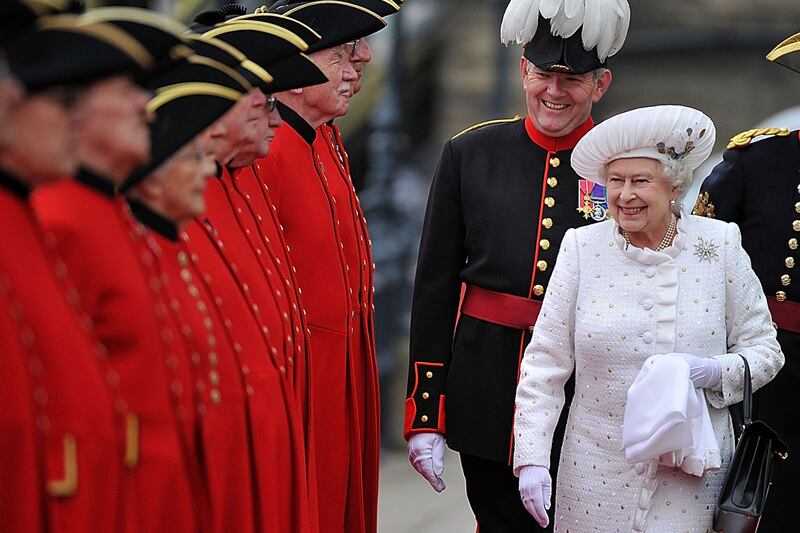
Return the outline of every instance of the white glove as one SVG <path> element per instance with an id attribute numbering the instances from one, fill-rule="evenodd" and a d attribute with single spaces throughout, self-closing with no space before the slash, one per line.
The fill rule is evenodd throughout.
<path id="1" fill-rule="evenodd" d="M 675 353 L 671 355 L 680 356 L 688 362 L 690 367 L 690 377 L 695 388 L 708 388 L 714 390 L 720 390 L 722 378 L 721 364 L 716 359 L 708 357 L 699 357 L 694 355 L 683 353 Z"/>
<path id="2" fill-rule="evenodd" d="M 549 525 L 549 518 L 546 511 L 551 507 L 552 481 L 548 469 L 542 466 L 534 465 L 522 467 L 519 472 L 519 490 L 521 499 L 524 506 L 527 511 L 543 529 Z"/>
<path id="3" fill-rule="evenodd" d="M 443 434 L 432 432 L 413 434 L 408 441 L 408 448 L 409 460 L 414 469 L 429 482 L 433 489 L 437 492 L 442 492 L 445 488 L 445 484 L 441 478 L 444 468 L 444 452 L 445 442 Z"/>

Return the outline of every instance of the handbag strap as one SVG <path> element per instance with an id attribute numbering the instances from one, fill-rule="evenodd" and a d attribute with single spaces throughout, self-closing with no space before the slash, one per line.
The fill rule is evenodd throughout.
<path id="1" fill-rule="evenodd" d="M 751 376 L 749 364 L 747 360 L 744 356 L 740 355 L 744 364 L 743 396 L 742 402 L 743 408 L 743 426 L 749 426 L 752 422 L 752 404 L 753 404 Z"/>

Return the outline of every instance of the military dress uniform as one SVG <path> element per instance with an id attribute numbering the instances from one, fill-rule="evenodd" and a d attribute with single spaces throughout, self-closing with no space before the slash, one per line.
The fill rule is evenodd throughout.
<path id="1" fill-rule="evenodd" d="M 790 407 L 796 404 L 796 392 L 800 384 L 800 255 L 797 245 L 800 240 L 800 131 L 764 129 L 743 132 L 732 139 L 721 161 L 703 183 L 693 213 L 738 224 L 742 234 L 742 245 L 752 260 L 752 266 L 763 287 L 773 319 L 778 328 L 778 339 L 785 356 L 785 366 L 772 382 L 756 394 L 757 417 L 772 426 L 790 446 L 790 459 L 775 466 L 769 496 L 758 531 L 788 531 L 795 523 L 785 512 L 798 500 L 797 480 L 800 475 L 800 461 L 792 457 L 800 448 L 800 430 Z M 764 140 L 753 141 L 757 136 L 768 135 Z"/>
<path id="2" fill-rule="evenodd" d="M 469 499 L 479 523 L 489 524 L 492 519 L 481 515 L 481 509 L 495 508 L 537 527 L 519 502 L 515 478 L 508 466 L 513 448 L 512 424 L 519 364 L 537 316 L 563 236 L 568 229 L 606 218 L 605 190 L 579 178 L 570 166 L 570 151 L 593 125 L 591 117 L 566 137 L 552 138 L 538 131 L 528 116 L 476 125 L 445 143 L 432 183 L 422 234 L 412 305 L 409 371 L 404 430 L 405 438 L 420 432 L 444 433 L 449 447 L 461 453 Z M 567 412 L 565 406 L 554 440 L 551 465 L 557 465 Z M 498 466 L 487 470 L 487 460 Z M 568 406 L 572 384 L 567 387 Z"/>
<path id="3" fill-rule="evenodd" d="M 32 349 L 27 365 L 31 376 L 31 396 L 36 412 L 36 429 L 42 444 L 40 489 L 44 502 L 44 512 L 49 527 L 59 531 L 118 531 L 122 523 L 121 503 L 123 470 L 123 451 L 117 417 L 126 411 L 124 399 L 118 394 L 118 375 L 107 363 L 107 350 L 96 338 L 91 319 L 82 308 L 79 294 L 69 280 L 67 267 L 57 254 L 55 238 L 39 228 L 27 203 L 29 190 L 16 178 L 0 170 L 0 223 L 9 230 L 0 243 L 0 270 L 6 274 L 4 284 L 14 296 L 12 311 L 22 318 L 27 327 L 21 331 L 27 346 Z M 4 447 L 2 459 L 4 463 L 19 459 L 8 455 Z"/>
<path id="4" fill-rule="evenodd" d="M 254 162 L 252 173 L 259 186 L 267 185 L 266 194 L 282 227 L 306 310 L 311 337 L 311 403 L 322 531 L 374 531 L 377 523 L 377 488 L 379 441 L 378 384 L 373 327 L 373 267 L 366 224 L 344 162 L 322 128 L 314 129 L 289 107 L 278 105 L 285 125 L 277 131 L 268 156 Z"/>
<path id="5" fill-rule="evenodd" d="M 194 444 L 194 431 L 184 431 L 196 423 L 196 412 L 192 395 L 192 380 L 187 358 L 179 353 L 179 332 L 158 315 L 157 307 L 164 305 L 163 287 L 151 270 L 154 259 L 149 251 L 137 249 L 136 241 L 142 238 L 125 221 L 125 205 L 117 200 L 114 182 L 83 167 L 74 180 L 60 182 L 37 189 L 31 202 L 42 225 L 57 237 L 60 251 L 88 313 L 93 319 L 98 336 L 109 352 L 108 362 L 119 376 L 119 389 L 127 404 L 124 420 L 126 479 L 125 502 L 127 509 L 137 509 L 125 516 L 127 531 L 193 531 L 204 528 L 197 512 L 205 490 Z"/>

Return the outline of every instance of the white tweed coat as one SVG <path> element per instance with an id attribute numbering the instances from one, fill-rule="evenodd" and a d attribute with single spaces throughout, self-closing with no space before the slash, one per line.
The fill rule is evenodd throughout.
<path id="1" fill-rule="evenodd" d="M 732 428 L 727 407 L 742 399 L 743 365 L 738 353 L 748 358 L 755 389 L 772 380 L 784 362 L 759 281 L 751 269 L 749 258 L 741 247 L 739 228 L 734 224 L 694 216 L 682 211 L 677 234 L 672 246 L 659 253 L 626 245 L 613 220 L 566 232 L 539 318 L 523 359 L 516 398 L 514 469 L 527 465 L 548 466 L 552 437 L 564 400 L 563 384 L 574 370 L 576 383 L 561 455 L 557 485 L 555 530 L 562 532 L 710 532 L 715 504 L 733 452 Z M 673 468 L 626 464 L 621 447 L 622 427 L 627 391 L 648 356 L 672 351 L 717 358 L 722 366 L 722 391 L 705 391 L 722 457 L 722 469 L 698 478 Z"/>

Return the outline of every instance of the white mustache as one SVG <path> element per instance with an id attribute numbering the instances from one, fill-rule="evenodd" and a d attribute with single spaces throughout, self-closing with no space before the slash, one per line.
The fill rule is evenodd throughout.
<path id="1" fill-rule="evenodd" d="M 351 93 L 352 91 L 352 83 L 348 82 L 344 82 L 339 86 L 338 91 L 340 93 Z"/>

